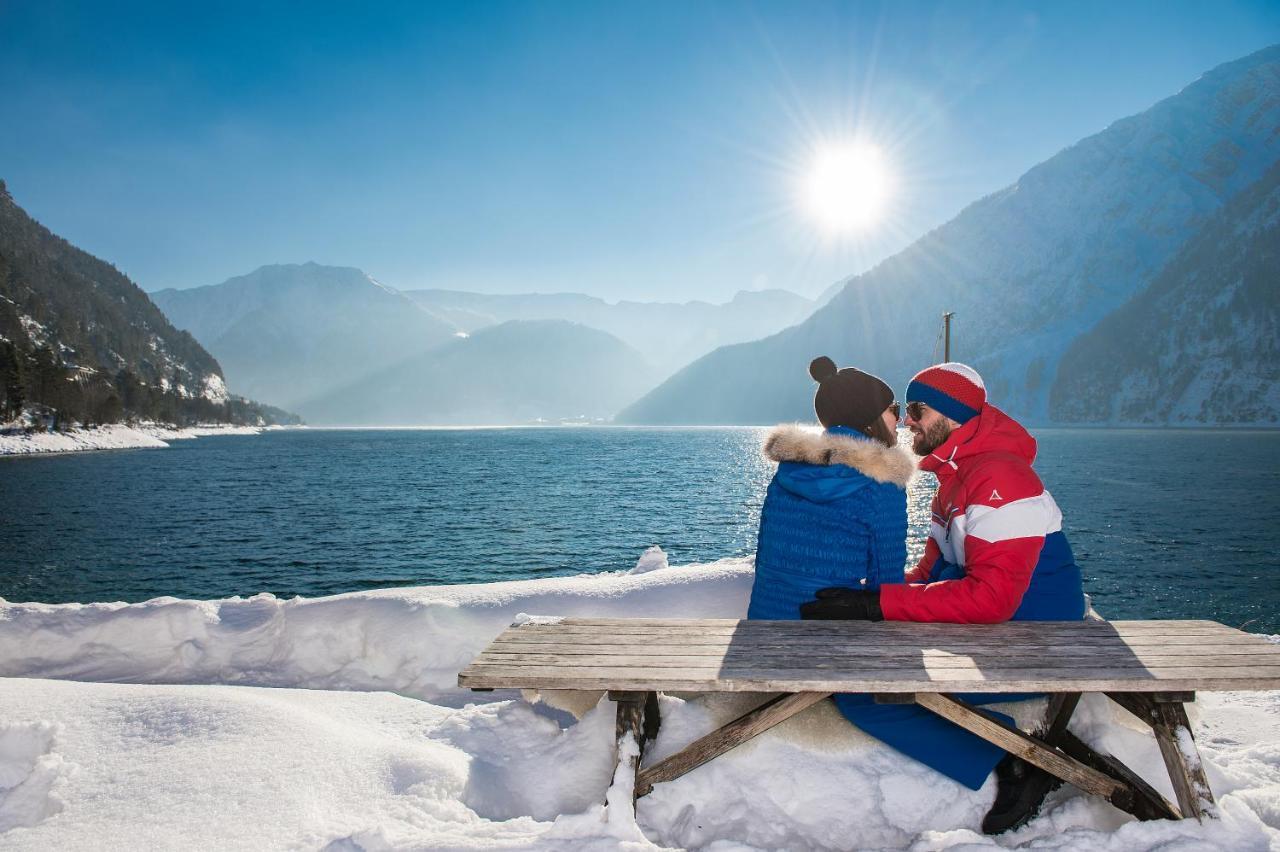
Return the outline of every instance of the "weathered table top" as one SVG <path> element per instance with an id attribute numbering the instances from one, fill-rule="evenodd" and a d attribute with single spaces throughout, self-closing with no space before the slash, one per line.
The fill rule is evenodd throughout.
<path id="1" fill-rule="evenodd" d="M 529 623 L 507 629 L 459 674 L 459 686 L 472 688 L 593 689 L 660 691 L 937 693 L 942 692 L 1163 692 L 1280 689 L 1280 644 L 1210 621 L 1134 621 L 1010 622 L 990 626 L 890 622 L 568 618 L 550 623 Z"/>

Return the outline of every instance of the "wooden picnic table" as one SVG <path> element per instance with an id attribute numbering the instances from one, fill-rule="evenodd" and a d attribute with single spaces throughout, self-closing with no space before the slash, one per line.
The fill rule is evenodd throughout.
<path id="1" fill-rule="evenodd" d="M 567 618 L 526 623 L 508 628 L 459 674 L 458 685 L 481 691 L 498 688 L 606 690 L 617 703 L 619 755 L 628 737 L 638 741 L 641 753 L 634 757 L 635 797 L 646 795 L 656 783 L 674 779 L 837 692 L 869 693 L 884 703 L 915 703 L 1142 819 L 1201 817 L 1213 813 L 1214 800 L 1200 762 L 1184 706 L 1199 691 L 1280 689 L 1280 647 L 1261 638 L 1211 621 L 1141 621 L 1009 622 L 992 626 L 892 622 Z M 1097 752 L 1066 729 L 1082 692 L 1102 693 L 1152 727 L 1172 782 L 1177 808 L 1115 757 Z M 761 705 L 653 766 L 641 767 L 644 743 L 655 737 L 659 726 L 657 692 L 766 692 Z M 958 697 L 956 693 L 1047 693 L 1050 709 L 1041 730 L 1028 734 Z"/>

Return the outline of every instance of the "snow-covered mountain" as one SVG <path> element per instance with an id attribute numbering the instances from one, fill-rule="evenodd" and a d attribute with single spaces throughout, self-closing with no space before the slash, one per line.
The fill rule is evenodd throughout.
<path id="1" fill-rule="evenodd" d="M 628 422 L 757 423 L 811 417 L 812 386 L 805 368 L 818 353 L 875 372 L 900 389 L 914 371 L 930 362 L 942 312 L 955 311 L 953 357 L 974 364 L 985 376 L 993 401 L 1020 417 L 1046 421 L 1061 359 L 1075 340 L 1143 289 L 1193 234 L 1229 199 L 1260 178 L 1280 156 L 1280 45 L 1211 70 L 1183 91 L 1076 144 L 1030 170 L 1013 185 L 971 205 L 958 216 L 850 283 L 807 321 L 758 342 L 719 349 L 681 371 L 619 416 Z"/>
<path id="2" fill-rule="evenodd" d="M 435 289 L 404 291 L 435 314 L 469 332 L 510 320 L 563 319 L 609 332 L 642 353 L 664 377 L 719 346 L 757 339 L 805 319 L 817 303 L 787 290 L 739 291 L 729 303 L 715 304 L 699 301 L 676 303 L 622 301 L 615 303 L 578 293 L 494 295 Z"/>
<path id="3" fill-rule="evenodd" d="M 359 269 L 308 264 L 267 266 L 217 285 L 182 290 L 166 289 L 150 295 L 175 325 L 191 332 L 222 364 L 228 384 L 234 391 L 290 408 L 330 392 L 452 339 L 456 329 L 392 288 L 382 285 Z"/>
<path id="4" fill-rule="evenodd" d="M 414 356 L 327 395 L 300 405 L 300 412 L 310 423 L 342 425 L 455 425 L 511 424 L 611 417 L 628 401 L 654 384 L 653 371 L 641 354 L 608 333 L 561 320 L 505 322 Z"/>
<path id="5" fill-rule="evenodd" d="M 1280 162 L 1261 179 L 1228 202 L 1173 258 L 1147 289 L 1074 342 L 1064 357 L 1050 398 L 1052 418 L 1067 422 L 1204 424 L 1224 421 L 1273 425 L 1280 423 Z"/>

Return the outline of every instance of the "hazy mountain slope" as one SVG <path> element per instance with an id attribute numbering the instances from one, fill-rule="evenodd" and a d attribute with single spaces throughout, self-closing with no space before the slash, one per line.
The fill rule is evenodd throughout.
<path id="1" fill-rule="evenodd" d="M 607 418 L 652 384 L 652 370 L 640 354 L 608 333 L 563 321 L 508 321 L 408 359 L 299 408 L 310 422 L 346 425 L 457 425 L 510 424 L 574 418 Z"/>
<path id="2" fill-rule="evenodd" d="M 220 284 L 186 290 L 163 290 L 152 296 L 176 325 L 188 329 L 218 357 L 231 388 L 290 408 L 451 339 L 456 328 L 432 315 L 396 290 L 382 285 L 358 269 L 307 264 L 267 266 Z"/>
<path id="3" fill-rule="evenodd" d="M 57 410 L 60 417 L 85 422 L 113 422 L 128 416 L 179 422 L 195 420 L 256 420 L 264 411 L 229 397 L 218 362 L 189 334 L 175 328 L 137 285 L 108 263 L 90 255 L 49 231 L 21 210 L 0 181 L 0 420 L 17 415 L 21 407 L 41 404 Z"/>
<path id="4" fill-rule="evenodd" d="M 1063 359 L 1051 396 L 1051 413 L 1055 419 L 1068 422 L 1191 423 L 1231 422 L 1276 424 L 1280 419 L 1280 162 L 1259 181 L 1230 201 L 1173 259 L 1147 289 L 1074 342 Z"/>
<path id="5" fill-rule="evenodd" d="M 407 295 L 467 332 L 508 320 L 562 319 L 607 331 L 640 351 L 664 376 L 719 346 L 756 339 L 804 319 L 813 309 L 816 303 L 789 291 L 774 289 L 738 292 L 730 302 L 717 305 L 699 301 L 683 303 L 644 303 L 628 301 L 609 303 L 597 298 L 575 293 L 493 295 L 444 290 L 405 291 Z"/>
<path id="6" fill-rule="evenodd" d="M 1280 155 L 1280 47 L 1272 47 L 1211 71 L 1178 94 L 1067 149 L 1026 173 L 1017 183 L 974 204 L 903 251 L 860 276 L 804 323 L 761 341 L 715 352 L 689 366 L 619 415 L 623 421 L 662 423 L 766 422 L 811 415 L 807 362 L 818 353 L 880 374 L 897 388 L 930 359 L 942 312 L 956 311 L 954 357 L 975 364 L 987 379 L 992 398 L 1018 416 L 1046 420 L 1049 396 L 1060 358 L 1073 340 L 1139 291 L 1223 202 L 1257 179 Z"/>

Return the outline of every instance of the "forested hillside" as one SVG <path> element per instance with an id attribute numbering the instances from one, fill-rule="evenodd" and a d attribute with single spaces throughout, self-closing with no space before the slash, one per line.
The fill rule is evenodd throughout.
<path id="1" fill-rule="evenodd" d="M 188 333 L 175 329 L 141 289 L 110 264 L 80 250 L 35 221 L 18 206 L 0 180 L 0 422 L 34 419 L 47 426 L 89 425 L 141 419 L 180 424 L 199 422 L 264 423 L 289 419 L 289 414 L 228 395 L 218 363 Z"/>

